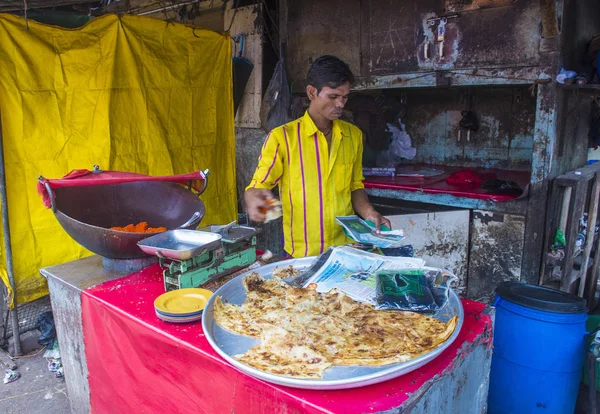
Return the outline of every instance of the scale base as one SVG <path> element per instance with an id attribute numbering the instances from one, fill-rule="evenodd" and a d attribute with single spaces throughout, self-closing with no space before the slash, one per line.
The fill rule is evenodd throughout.
<path id="1" fill-rule="evenodd" d="M 160 260 L 160 265 L 167 268 L 163 271 L 165 290 L 166 292 L 177 289 L 188 288 L 196 288 L 208 282 L 227 275 L 244 268 L 250 265 L 256 261 L 256 237 L 254 236 L 249 240 L 244 240 L 232 243 L 223 243 L 223 247 L 205 252 L 188 260 L 179 262 L 175 261 Z"/>

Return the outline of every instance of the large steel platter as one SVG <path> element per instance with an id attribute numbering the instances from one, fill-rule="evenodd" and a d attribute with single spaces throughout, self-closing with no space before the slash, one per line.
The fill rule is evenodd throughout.
<path id="1" fill-rule="evenodd" d="M 354 366 L 332 366 L 325 371 L 322 379 L 300 379 L 277 375 L 258 370 L 235 359 L 232 355 L 238 355 L 259 344 L 260 340 L 231 333 L 218 326 L 214 320 L 214 301 L 217 296 L 222 296 L 223 301 L 239 305 L 245 301 L 246 293 L 242 281 L 247 272 L 231 280 L 218 289 L 210 299 L 203 313 L 202 323 L 204 332 L 209 342 L 217 353 L 242 372 L 271 383 L 298 388 L 328 390 L 354 388 L 378 383 L 404 375 L 417 369 L 440 355 L 457 337 L 463 323 L 464 317 L 463 307 L 457 294 L 450 288 L 447 304 L 432 316 L 444 321 L 456 315 L 459 315 L 459 322 L 453 334 L 442 344 L 438 348 L 416 358 L 406 362 L 376 367 Z M 276 267 L 283 267 L 291 265 L 300 270 L 307 270 L 317 258 L 310 257 L 269 264 L 254 270 L 266 279 L 271 278 L 271 272 Z"/>

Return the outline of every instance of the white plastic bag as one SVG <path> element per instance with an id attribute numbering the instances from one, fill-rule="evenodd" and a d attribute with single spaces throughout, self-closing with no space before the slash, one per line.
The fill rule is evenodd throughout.
<path id="1" fill-rule="evenodd" d="M 388 123 L 387 126 L 388 131 L 392 133 L 391 141 L 388 149 L 380 153 L 377 157 L 376 163 L 378 167 L 393 167 L 400 163 L 401 159 L 406 159 L 411 160 L 415 158 L 416 154 L 416 148 L 412 147 L 412 143 L 411 138 L 406 131 L 405 125 L 398 119 L 400 127 Z"/>

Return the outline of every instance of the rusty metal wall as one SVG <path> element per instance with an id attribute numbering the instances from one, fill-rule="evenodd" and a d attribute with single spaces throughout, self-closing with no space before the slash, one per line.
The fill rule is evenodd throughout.
<path id="1" fill-rule="evenodd" d="M 427 265 L 447 269 L 459 278 L 459 282 L 456 290 L 461 296 L 466 294 L 470 211 L 466 210 L 435 212 L 417 214 L 391 215 L 386 216 L 390 219 L 393 229 L 403 229 L 407 238 L 407 244 L 413 245 L 415 257 L 419 257 L 425 260 Z"/>
<path id="2" fill-rule="evenodd" d="M 465 166 L 530 170 L 532 158 L 536 103 L 527 87 L 478 87 L 476 88 L 409 90 L 404 93 L 406 113 L 402 120 L 417 150 L 417 157 L 410 162 Z M 476 113 L 479 120 L 479 131 L 471 133 L 468 142 L 466 130 L 461 130 L 459 124 L 463 110 L 471 110 Z"/>
<path id="3" fill-rule="evenodd" d="M 539 1 L 476 0 L 468 2 L 433 0 L 336 0 L 325 2 L 318 0 L 304 0 L 300 2 L 289 2 L 288 36 L 289 46 L 288 50 L 290 75 L 292 81 L 303 83 L 312 60 L 323 54 L 335 54 L 347 62 L 355 73 L 364 80 L 383 75 L 411 72 L 472 68 L 501 68 L 521 66 L 537 66 L 540 62 L 540 14 Z M 442 57 L 439 56 L 436 36 L 438 23 L 429 24 L 428 20 L 438 16 L 452 14 L 452 11 L 460 11 L 460 17 L 448 19 Z M 430 45 L 430 59 L 425 59 L 424 50 L 427 41 Z"/>
<path id="4" fill-rule="evenodd" d="M 521 271 L 525 233 L 525 218 L 521 216 L 485 211 L 474 210 L 472 215 L 469 263 L 467 290 L 467 297 L 475 299 L 491 300 L 494 294 L 494 290 L 499 283 L 509 280 L 521 281 Z"/>

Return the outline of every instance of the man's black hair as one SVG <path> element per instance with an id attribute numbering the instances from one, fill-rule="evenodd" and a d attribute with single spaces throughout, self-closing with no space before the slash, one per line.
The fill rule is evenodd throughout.
<path id="1" fill-rule="evenodd" d="M 354 82 L 354 77 L 348 65 L 337 57 L 329 55 L 325 55 L 316 59 L 309 70 L 307 77 L 307 83 L 317 88 L 318 93 L 326 86 L 334 89 L 348 82 L 351 84 Z"/>

